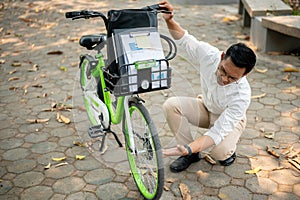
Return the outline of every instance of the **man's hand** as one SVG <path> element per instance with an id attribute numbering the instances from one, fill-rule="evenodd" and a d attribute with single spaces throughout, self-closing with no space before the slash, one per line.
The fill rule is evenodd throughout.
<path id="1" fill-rule="evenodd" d="M 160 7 L 165 8 L 166 10 L 171 12 L 171 14 L 163 14 L 164 19 L 167 21 L 171 20 L 173 17 L 174 16 L 173 11 L 174 9 L 172 5 L 167 1 L 161 1 L 163 2 L 159 2 Z"/>
<path id="2" fill-rule="evenodd" d="M 163 157 L 172 156 L 184 156 L 188 154 L 188 150 L 182 145 L 177 145 L 177 146 L 172 148 L 166 149 L 162 149 Z"/>

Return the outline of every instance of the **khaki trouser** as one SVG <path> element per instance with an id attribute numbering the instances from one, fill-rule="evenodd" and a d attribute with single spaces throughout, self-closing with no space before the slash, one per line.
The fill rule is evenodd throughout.
<path id="1" fill-rule="evenodd" d="M 209 128 L 213 126 L 214 122 L 218 119 L 219 115 L 213 114 L 207 110 L 201 98 L 181 97 L 171 97 L 164 103 L 163 107 L 167 122 L 171 130 L 175 135 L 177 143 L 182 145 L 191 143 L 194 140 L 191 133 L 189 124 L 203 128 Z M 246 119 L 242 119 L 232 132 L 228 133 L 228 135 L 217 145 L 213 146 L 210 152 L 210 155 L 217 160 L 224 160 L 230 157 L 234 153 L 236 149 L 236 145 L 246 125 Z"/>

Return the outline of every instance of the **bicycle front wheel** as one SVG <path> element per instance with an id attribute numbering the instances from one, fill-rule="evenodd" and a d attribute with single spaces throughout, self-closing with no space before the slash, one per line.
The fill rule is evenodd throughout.
<path id="1" fill-rule="evenodd" d="M 128 130 L 125 115 L 123 121 L 123 131 L 125 135 L 126 143 L 126 149 L 132 175 L 140 192 L 145 199 L 151 200 L 160 198 L 163 191 L 164 179 L 164 174 L 162 154 L 161 147 L 158 135 L 155 127 L 150 117 L 149 113 L 144 106 L 140 103 L 129 101 L 129 109 L 130 119 L 132 126 L 132 135 L 130 135 Z"/>

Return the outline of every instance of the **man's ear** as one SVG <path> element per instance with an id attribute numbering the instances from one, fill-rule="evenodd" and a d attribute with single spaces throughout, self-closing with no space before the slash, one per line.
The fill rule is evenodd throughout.
<path id="1" fill-rule="evenodd" d="M 221 60 L 223 60 L 225 56 L 225 53 L 223 51 L 221 55 Z"/>

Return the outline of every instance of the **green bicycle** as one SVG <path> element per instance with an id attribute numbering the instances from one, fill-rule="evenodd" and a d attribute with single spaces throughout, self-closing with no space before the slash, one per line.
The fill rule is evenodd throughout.
<path id="1" fill-rule="evenodd" d="M 166 41 L 169 47 L 169 53 L 164 57 L 158 56 L 152 58 L 155 48 L 148 49 L 145 45 L 149 45 L 149 39 L 157 39 L 157 13 L 164 12 L 157 4 L 140 9 L 114 10 L 109 11 L 107 19 L 103 13 L 94 11 L 74 11 L 66 13 L 66 18 L 79 19 L 83 18 L 86 19 L 98 17 L 102 18 L 105 24 L 107 30 L 107 34 L 86 35 L 81 37 L 79 44 L 87 49 L 98 51 L 95 55 L 86 54 L 80 56 L 80 83 L 83 94 L 84 103 L 89 118 L 93 126 L 89 128 L 88 133 L 91 138 L 95 138 L 102 137 L 100 149 L 101 152 L 108 132 L 112 134 L 121 148 L 122 144 L 115 133 L 111 129 L 111 124 L 118 124 L 122 123 L 122 130 L 125 140 L 125 146 L 132 175 L 139 190 L 145 199 L 158 199 L 162 196 L 164 181 L 164 170 L 160 140 L 155 126 L 148 111 L 143 104 L 144 100 L 137 94 L 147 92 L 169 88 L 171 83 L 171 69 L 168 61 L 176 56 L 176 47 L 173 41 L 166 36 L 159 34 L 159 39 Z M 132 48 L 132 43 L 129 41 L 130 48 L 140 55 L 142 51 L 146 55 L 146 59 L 129 61 L 122 40 L 125 37 L 130 40 L 134 40 L 136 46 Z M 107 50 L 107 58 L 104 58 L 102 51 L 105 46 Z M 115 101 L 112 100 L 112 95 L 116 97 Z M 141 58 L 145 58 L 143 54 Z"/>

